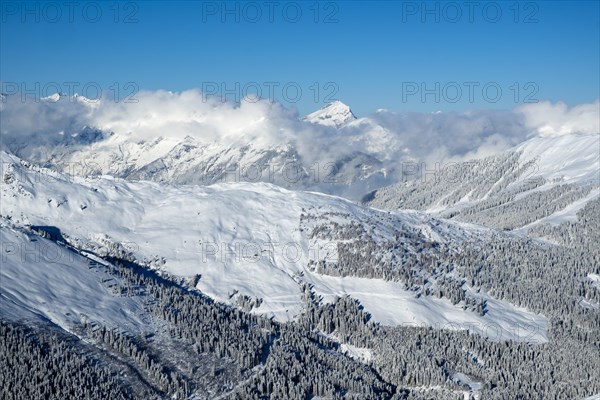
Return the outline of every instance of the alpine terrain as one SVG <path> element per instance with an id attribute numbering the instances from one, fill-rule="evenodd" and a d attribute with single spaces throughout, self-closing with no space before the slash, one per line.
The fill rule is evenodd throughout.
<path id="1" fill-rule="evenodd" d="M 302 118 L 282 118 L 277 104 L 260 105 L 263 115 L 252 107 L 238 127 L 208 111 L 185 113 L 184 124 L 172 114 L 121 115 L 120 119 L 102 119 L 102 106 L 78 96 L 57 95 L 42 99 L 34 107 L 53 121 L 16 132 L 12 127 L 22 103 L 2 102 L 1 198 L 0 341 L 0 392 L 3 399 L 516 399 L 592 399 L 600 393 L 600 234 L 600 134 L 530 135 L 525 141 L 479 158 L 436 161 L 420 159 L 419 148 L 404 140 L 389 111 L 379 110 L 375 116 L 359 118 L 338 100 Z M 226 138 L 211 131 L 220 123 L 241 131 Z M 217 105 L 226 113 L 244 112 L 244 106 Z M 276 127 L 279 140 L 260 140 Z"/>

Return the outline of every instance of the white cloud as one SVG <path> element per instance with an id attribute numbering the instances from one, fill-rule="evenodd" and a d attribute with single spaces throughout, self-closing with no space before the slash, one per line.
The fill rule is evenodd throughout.
<path id="1" fill-rule="evenodd" d="M 575 133 L 600 133 L 600 100 L 596 100 L 595 102 L 569 107 L 563 102 L 552 103 L 547 101 L 533 104 L 529 104 L 519 107 L 516 111 L 524 115 L 526 120 L 526 126 L 533 130 L 540 136 L 557 136 Z"/>
<path id="2" fill-rule="evenodd" d="M 206 98 L 197 89 L 176 93 L 162 91 L 136 93 L 137 103 L 102 101 L 90 103 L 64 98 L 58 101 L 22 102 L 18 95 L 10 96 L 0 105 L 2 144 L 14 150 L 34 146 L 53 146 L 61 143 L 87 126 L 127 136 L 134 140 L 154 139 L 159 136 L 183 139 L 189 135 L 202 142 L 216 142 L 225 146 L 251 143 L 259 147 L 271 147 L 292 144 L 307 162 L 334 160 L 356 151 L 366 151 L 393 167 L 404 161 L 447 162 L 486 156 L 508 149 L 535 135 L 559 135 L 580 132 L 599 133 L 599 101 L 569 108 L 563 103 L 544 102 L 521 106 L 512 111 L 484 110 L 442 113 L 396 113 L 380 109 L 367 119 L 358 120 L 340 131 L 333 128 L 303 122 L 295 111 L 267 101 L 243 102 L 239 105 Z"/>

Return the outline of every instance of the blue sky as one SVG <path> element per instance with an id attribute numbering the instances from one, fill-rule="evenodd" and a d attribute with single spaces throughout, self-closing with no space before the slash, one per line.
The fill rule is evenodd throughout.
<path id="1" fill-rule="evenodd" d="M 543 100 L 564 101 L 570 105 L 594 101 L 600 96 L 600 17 L 599 2 L 481 2 L 472 10 L 466 2 L 428 2 L 424 11 L 422 2 L 272 2 L 229 2 L 224 10 L 222 2 L 81 2 L 70 10 L 66 2 L 2 2 L 0 80 L 4 83 L 16 83 L 44 94 L 43 89 L 51 90 L 53 81 L 69 93 L 68 82 L 76 82 L 80 90 L 85 85 L 93 98 L 97 87 L 114 95 L 117 88 L 121 96 L 139 89 L 179 91 L 196 87 L 218 93 L 222 87 L 229 90 L 228 99 L 260 90 L 261 94 L 297 108 L 301 114 L 314 110 L 333 98 L 343 100 L 360 116 L 381 108 L 400 111 L 438 111 L 489 108 L 512 108 L 527 101 Z"/>

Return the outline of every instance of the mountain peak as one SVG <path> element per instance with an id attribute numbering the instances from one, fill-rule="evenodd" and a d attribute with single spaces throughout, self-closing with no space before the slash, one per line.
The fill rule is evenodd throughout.
<path id="1" fill-rule="evenodd" d="M 46 97 L 43 97 L 39 100 L 53 102 L 57 102 L 64 98 L 68 97 L 69 96 L 65 93 L 61 93 L 57 92 L 53 94 Z"/>
<path id="2" fill-rule="evenodd" d="M 329 103 L 320 109 L 308 115 L 303 119 L 309 122 L 329 126 L 339 127 L 347 123 L 356 119 L 349 106 L 338 100 Z"/>
<path id="3" fill-rule="evenodd" d="M 94 103 L 97 103 L 97 99 L 90 99 L 84 96 L 77 93 L 70 95 L 66 93 L 57 92 L 53 94 L 45 97 L 40 97 L 41 102 L 54 103 L 65 101 L 72 103 L 79 103 L 91 105 Z"/>

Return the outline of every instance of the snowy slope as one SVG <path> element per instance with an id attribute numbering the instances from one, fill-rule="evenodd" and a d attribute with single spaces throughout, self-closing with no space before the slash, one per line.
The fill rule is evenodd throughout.
<path id="1" fill-rule="evenodd" d="M 600 134 L 572 134 L 556 137 L 538 137 L 528 140 L 512 149 L 501 154 L 483 159 L 454 164 L 427 174 L 418 170 L 414 175 L 418 178 L 376 190 L 364 198 L 365 203 L 371 206 L 386 209 L 408 208 L 425 210 L 436 215 L 503 229 L 516 229 L 535 225 L 542 222 L 557 223 L 573 219 L 577 211 L 589 201 L 598 196 L 600 185 Z"/>
<path id="2" fill-rule="evenodd" d="M 90 267 L 87 259 L 73 253 L 49 240 L 13 229 L 8 226 L 0 225 L 0 241 L 2 245 L 2 267 L 0 271 L 0 315 L 13 319 L 43 317 L 68 330 L 73 326 L 85 322 L 97 322 L 107 326 L 137 332 L 146 324 L 140 317 L 142 313 L 142 305 L 130 298 L 117 297 L 111 291 L 109 285 L 112 280 L 99 268 Z"/>
<path id="3" fill-rule="evenodd" d="M 534 169 L 529 174 L 529 178 L 542 178 L 547 182 L 534 191 L 544 191 L 563 184 L 571 184 L 579 186 L 592 186 L 593 188 L 588 194 L 574 200 L 564 207 L 520 229 L 525 231 L 530 227 L 543 223 L 555 225 L 568 221 L 575 221 L 577 212 L 588 202 L 600 196 L 600 135 L 586 135 L 572 134 L 554 137 L 539 137 L 533 138 L 515 147 L 512 151 L 520 153 L 520 160 L 521 166 L 534 159 Z M 518 195 L 523 197 L 526 193 Z"/>
<path id="4" fill-rule="evenodd" d="M 531 313 L 502 301 L 488 299 L 489 312 L 483 317 L 471 312 L 465 312 L 459 305 L 455 306 L 443 299 L 422 296 L 418 298 L 413 293 L 403 289 L 401 284 L 394 282 L 388 282 L 378 279 L 372 279 L 349 277 L 342 278 L 311 274 L 306 279 L 315 285 L 316 292 L 324 295 L 324 301 L 333 301 L 335 297 L 347 294 L 359 300 L 372 317 L 384 325 L 420 326 L 430 326 L 440 329 L 467 329 L 494 340 L 507 339 L 537 343 L 546 342 L 548 322 L 545 317 Z"/>
<path id="5" fill-rule="evenodd" d="M 327 277 L 308 269 L 309 260 L 336 257 L 330 251 L 336 244 L 310 239 L 300 223 L 301 216 L 309 210 L 324 222 L 333 215 L 347 215 L 339 220 L 364 221 L 374 226 L 373 239 L 381 240 L 405 229 L 416 230 L 432 240 L 459 242 L 475 235 L 485 235 L 485 230 L 469 230 L 469 226 L 436 220 L 423 213 L 407 212 L 388 213 L 362 207 L 341 198 L 314 193 L 294 192 L 269 184 L 221 184 L 204 187 L 189 186 L 171 187 L 152 182 L 129 182 L 108 177 L 95 179 L 69 178 L 53 172 L 24 164 L 14 156 L 2 153 L 3 170 L 2 201 L 2 216 L 11 218 L 13 224 L 57 227 L 71 244 L 102 254 L 112 249 L 131 253 L 140 263 L 181 276 L 201 275 L 197 288 L 217 300 L 235 304 L 240 294 L 263 300 L 260 306 L 252 311 L 271 315 L 280 320 L 293 320 L 303 309 L 301 283 L 306 282 L 315 285 L 317 293 L 327 296 L 348 293 L 356 295 L 378 321 L 394 325 L 414 321 L 421 323 L 446 325 L 451 320 L 464 329 L 469 324 L 484 326 L 496 324 L 502 327 L 501 337 L 514 338 L 514 330 L 527 321 L 539 325 L 539 333 L 532 340 L 544 340 L 546 319 L 501 302 L 490 302 L 490 312 L 483 317 L 478 317 L 472 312 L 451 305 L 448 300 L 408 301 L 412 294 L 396 284 L 376 280 Z M 470 327 L 476 331 L 493 337 L 496 333 Z M 380 301 L 383 293 L 387 301 Z"/>
<path id="6" fill-rule="evenodd" d="M 549 181 L 554 181 L 562 183 L 576 183 L 580 184 L 590 182 L 600 183 L 600 135 L 571 134 L 553 137 L 538 137 L 528 140 L 517 146 L 512 151 L 521 152 L 520 160 L 523 164 L 530 160 L 535 160 L 536 169 L 533 173 L 534 177 L 540 176 Z"/>

